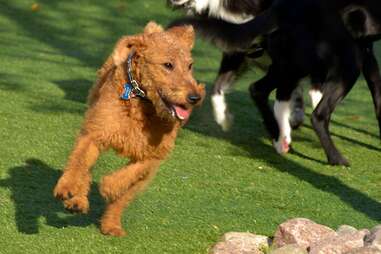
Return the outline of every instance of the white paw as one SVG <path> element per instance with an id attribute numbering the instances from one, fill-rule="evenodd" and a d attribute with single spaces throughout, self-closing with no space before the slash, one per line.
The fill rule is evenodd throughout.
<path id="1" fill-rule="evenodd" d="M 285 137 L 277 141 L 273 140 L 273 145 L 277 152 L 282 155 L 288 153 L 290 149 L 291 140 L 287 141 L 287 138 Z"/>
<path id="2" fill-rule="evenodd" d="M 292 140 L 291 135 L 285 135 L 284 138 L 285 144 L 286 142 L 289 146 L 291 144 Z"/>
<path id="3" fill-rule="evenodd" d="M 227 106 L 225 102 L 225 98 L 223 94 L 219 95 L 220 94 L 215 94 L 217 95 L 212 95 L 212 102 L 214 117 L 215 121 L 222 127 L 223 131 L 228 131 L 230 128 L 232 124 L 233 120 L 233 115 L 228 112 Z"/>
<path id="4" fill-rule="evenodd" d="M 225 117 L 224 117 L 223 121 L 219 122 L 217 120 L 217 123 L 221 126 L 222 130 L 226 132 L 227 131 L 231 128 L 233 121 L 234 118 L 232 114 L 226 111 L 225 113 Z"/>

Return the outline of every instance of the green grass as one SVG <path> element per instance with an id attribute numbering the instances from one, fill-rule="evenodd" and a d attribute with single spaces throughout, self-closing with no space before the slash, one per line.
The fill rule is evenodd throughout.
<path id="1" fill-rule="evenodd" d="M 333 116 L 331 130 L 335 143 L 352 164 L 351 168 L 328 166 L 322 149 L 307 118 L 304 127 L 294 133 L 294 153 L 283 157 L 278 156 L 272 148 L 258 114 L 251 101 L 247 90 L 248 84 L 263 74 L 253 71 L 238 81 L 237 88 L 227 97 L 235 114 L 235 124 L 230 132 L 224 134 L 213 121 L 209 99 L 192 117 L 191 121 L 181 132 L 172 155 L 161 167 L 160 172 L 147 191 L 143 194 L 125 211 L 123 223 L 129 234 L 126 238 L 105 237 L 99 233 L 98 223 L 104 204 L 97 191 L 99 179 L 104 174 L 121 166 L 126 161 L 110 153 L 103 155 L 94 169 L 94 183 L 91 195 L 91 212 L 87 215 L 72 215 L 65 212 L 61 204 L 53 199 L 52 190 L 61 172 L 80 127 L 86 107 L 85 101 L 88 90 L 95 78 L 95 72 L 110 52 L 119 36 L 139 32 L 150 19 L 165 25 L 177 14 L 166 8 L 164 0 L 120 0 L 104 1 L 96 0 L 62 1 L 40 0 L 40 11 L 32 12 L 31 5 L 35 2 L 26 0 L 0 2 L 0 226 L 0 253 L 204 253 L 226 231 L 249 231 L 271 236 L 279 223 L 294 217 L 306 217 L 332 227 L 342 224 L 350 224 L 360 228 L 371 227 L 381 222 L 381 187 L 380 145 L 371 96 L 362 78 Z M 196 78 L 211 86 L 217 71 L 221 54 L 208 44 L 198 41 L 194 51 Z"/>

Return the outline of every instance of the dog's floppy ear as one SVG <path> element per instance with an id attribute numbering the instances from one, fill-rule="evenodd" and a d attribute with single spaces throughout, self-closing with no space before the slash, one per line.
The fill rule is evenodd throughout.
<path id="1" fill-rule="evenodd" d="M 112 55 L 113 60 L 115 65 L 117 66 L 121 64 L 126 61 L 127 58 L 129 53 L 133 50 L 138 50 L 138 49 L 143 47 L 144 45 L 144 36 L 140 35 L 135 35 L 137 36 L 125 36 L 123 37 L 117 42 Z"/>
<path id="2" fill-rule="evenodd" d="M 145 26 L 144 31 L 145 34 L 150 34 L 159 32 L 163 32 L 165 30 L 162 28 L 163 27 L 159 25 L 153 21 L 151 21 Z"/>
<path id="3" fill-rule="evenodd" d="M 182 26 L 176 26 L 169 29 L 168 32 L 170 32 L 174 34 L 182 41 L 186 43 L 186 45 L 190 47 L 191 48 L 193 48 L 194 44 L 195 36 L 195 32 L 192 25 L 184 25 Z"/>

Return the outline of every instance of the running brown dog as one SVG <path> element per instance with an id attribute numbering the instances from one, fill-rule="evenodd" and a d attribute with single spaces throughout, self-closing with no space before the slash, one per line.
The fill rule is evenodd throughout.
<path id="1" fill-rule="evenodd" d="M 174 146 L 174 142 L 179 129 L 188 119 L 194 106 L 200 105 L 205 95 L 204 85 L 198 84 L 192 74 L 192 61 L 191 52 L 194 42 L 194 32 L 192 26 L 180 27 L 175 27 L 165 31 L 154 22 L 150 22 L 144 29 L 144 33 L 132 36 L 125 36 L 118 41 L 112 54 L 98 72 L 98 79 L 91 91 L 88 100 L 89 107 L 82 128 L 64 171 L 54 190 L 55 197 L 63 201 L 65 208 L 76 212 L 87 213 L 89 209 L 88 193 L 90 188 L 91 176 L 90 169 L 96 161 L 102 151 L 112 148 L 119 154 L 129 158 L 129 163 L 121 169 L 103 177 L 100 186 L 100 192 L 107 202 L 107 207 L 102 217 L 100 226 L 102 234 L 117 236 L 122 236 L 126 234 L 121 225 L 121 218 L 123 210 L 139 191 L 143 190 L 155 174 L 160 164 L 166 157 Z"/>

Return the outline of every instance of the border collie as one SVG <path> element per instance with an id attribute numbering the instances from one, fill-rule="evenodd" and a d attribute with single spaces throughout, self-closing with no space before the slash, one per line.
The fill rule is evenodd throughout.
<path id="1" fill-rule="evenodd" d="M 376 59 L 373 50 L 373 41 L 377 40 L 381 34 L 381 6 L 377 0 L 341 0 L 279 0 L 273 3 L 262 1 L 225 0 L 217 1 L 201 1 L 204 5 L 204 12 L 197 11 L 198 17 L 190 17 L 176 22 L 193 24 L 198 31 L 217 45 L 222 46 L 226 49 L 235 48 L 239 49 L 232 54 L 234 62 L 225 54 L 223 60 L 234 63 L 241 61 L 238 53 L 243 51 L 245 56 L 250 45 L 256 47 L 256 39 L 264 35 L 264 39 L 259 45 L 264 45 L 272 60 L 272 63 L 266 76 L 250 87 L 251 94 L 263 117 L 265 125 L 274 141 L 274 146 L 280 154 L 288 152 L 291 141 L 291 129 L 287 119 L 290 114 L 290 98 L 292 93 L 300 80 L 307 76 L 311 76 L 311 83 L 315 84 L 317 99 L 312 103 L 316 107 L 312 116 L 313 127 L 319 137 L 330 164 L 337 165 L 349 165 L 348 161 L 344 158 L 334 145 L 328 130 L 331 115 L 337 105 L 351 89 L 362 71 L 372 94 L 374 104 L 379 125 L 381 128 L 381 77 Z M 246 23 L 234 24 L 211 18 L 207 15 L 215 13 L 210 11 L 205 3 L 216 2 L 220 3 L 219 8 L 225 9 L 229 7 L 229 2 L 243 3 L 250 2 L 255 3 L 259 6 L 265 6 L 264 9 L 257 8 L 241 10 L 246 15 L 251 14 L 254 18 Z M 270 92 L 277 88 L 276 100 L 274 104 L 274 112 L 269 108 L 268 99 Z M 182 5 L 188 3 L 186 8 L 194 8 L 198 0 L 182 1 Z M 234 73 L 236 69 L 232 68 L 226 72 L 220 70 L 219 78 L 223 78 L 225 73 Z M 175 4 L 179 1 L 171 0 Z M 222 16 L 215 15 L 218 19 Z M 225 66 L 222 62 L 221 69 Z"/>
<path id="2" fill-rule="evenodd" d="M 329 132 L 329 124 L 332 114 L 337 106 L 353 87 L 362 71 L 372 94 L 379 126 L 381 133 L 381 78 L 378 64 L 373 51 L 373 42 L 381 38 L 381 6 L 378 0 L 277 0 L 269 9 L 265 16 L 255 18 L 258 19 L 264 18 L 278 28 L 274 31 L 267 30 L 267 50 L 272 60 L 272 64 L 266 76 L 255 84 L 250 87 L 252 97 L 258 106 L 268 130 L 275 141 L 276 148 L 287 153 L 291 139 L 291 129 L 285 119 L 292 91 L 301 79 L 307 76 L 311 77 L 312 83 L 317 82 L 323 91 L 321 100 L 312 113 L 312 125 L 319 138 L 327 157 L 329 163 L 333 165 L 350 165 L 348 161 L 335 146 Z M 268 94 L 276 88 L 275 114 L 269 113 L 268 103 Z"/>
<path id="3" fill-rule="evenodd" d="M 259 13 L 263 11 L 271 1 L 272 0 L 169 0 L 173 6 L 182 7 L 187 10 L 189 14 L 200 15 L 206 15 L 210 17 L 214 17 L 233 23 L 238 24 L 245 23 L 248 21 L 253 19 L 257 13 Z"/>
<path id="4" fill-rule="evenodd" d="M 250 61 L 250 64 L 259 65 L 253 59 L 263 56 L 264 51 L 261 38 L 257 39 L 258 31 L 267 27 L 259 22 L 253 23 L 256 15 L 264 11 L 271 4 L 272 0 L 168 0 L 170 5 L 187 10 L 188 17 L 180 19 L 174 21 L 170 26 L 185 24 L 192 24 L 195 28 L 203 37 L 208 39 L 223 51 L 223 55 L 218 74 L 213 87 L 213 91 L 211 97 L 213 109 L 214 117 L 217 123 L 221 126 L 224 131 L 228 130 L 232 122 L 233 116 L 229 111 L 225 98 L 225 94 L 231 90 L 237 77 L 242 73 L 247 62 Z M 295 128 L 299 127 L 303 122 L 304 114 L 302 90 L 297 90 L 293 97 L 292 114 L 289 119 L 291 125 Z M 258 30 L 252 26 L 258 26 Z"/>

